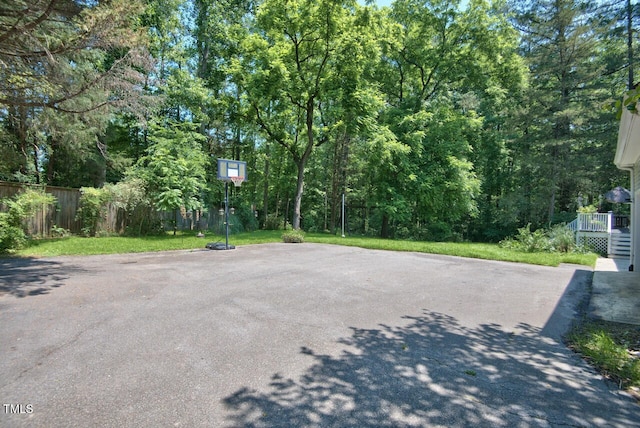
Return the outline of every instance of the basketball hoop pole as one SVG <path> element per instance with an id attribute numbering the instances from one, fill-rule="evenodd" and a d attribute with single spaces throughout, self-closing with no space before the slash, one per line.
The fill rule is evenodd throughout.
<path id="1" fill-rule="evenodd" d="M 224 199 L 225 205 L 225 249 L 229 251 L 229 217 L 228 196 L 228 181 L 225 181 L 225 201 Z"/>
<path id="2" fill-rule="evenodd" d="M 229 218 L 230 210 L 233 215 L 235 210 L 229 208 L 229 182 L 231 181 L 235 187 L 240 187 L 247 176 L 247 169 L 246 162 L 237 160 L 221 159 L 217 159 L 217 179 L 225 182 L 224 193 L 224 214 L 220 211 L 220 215 L 224 215 L 225 243 L 224 248 L 221 242 L 207 244 L 207 248 L 219 250 L 224 250 L 235 249 L 235 246 L 229 244 L 229 229 L 230 225 Z"/>

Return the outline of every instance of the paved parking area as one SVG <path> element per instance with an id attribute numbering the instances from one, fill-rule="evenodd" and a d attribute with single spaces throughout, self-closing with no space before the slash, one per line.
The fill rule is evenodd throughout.
<path id="1" fill-rule="evenodd" d="M 640 326 L 640 271 L 630 272 L 628 259 L 618 259 L 598 258 L 592 282 L 592 293 L 588 312 L 591 317 L 603 320 Z"/>
<path id="2" fill-rule="evenodd" d="M 560 338 L 586 297 L 592 271 L 569 264 L 556 268 L 410 253 L 399 253 L 317 244 L 270 244 L 240 247 L 232 251 L 186 251 L 151 254 L 18 260 L 0 259 L 0 391 L 2 427 L 256 427 L 571 426 L 639 426 L 640 405 L 608 383 L 562 345 Z"/>

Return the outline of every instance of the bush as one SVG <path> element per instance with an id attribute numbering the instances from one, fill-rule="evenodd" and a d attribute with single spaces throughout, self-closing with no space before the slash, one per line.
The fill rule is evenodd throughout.
<path id="1" fill-rule="evenodd" d="M 528 226 L 518 229 L 518 233 L 515 237 L 504 240 L 499 243 L 504 248 L 506 248 L 526 252 L 547 252 L 551 250 L 551 246 L 547 232 L 543 229 L 539 229 L 532 232 L 531 229 L 531 224 L 526 224 Z"/>
<path id="2" fill-rule="evenodd" d="M 250 208 L 252 207 L 242 204 L 236 209 L 236 214 L 239 219 L 239 226 L 241 226 L 242 231 L 253 231 L 258 229 L 258 221 L 255 215 L 255 211 Z"/>
<path id="3" fill-rule="evenodd" d="M 574 232 L 568 229 L 565 225 L 561 224 L 553 227 L 548 233 L 549 242 L 550 250 L 554 251 L 567 253 L 576 251 L 576 245 Z"/>
<path id="4" fill-rule="evenodd" d="M 9 215 L 6 213 L 0 213 L 0 253 L 9 253 L 21 248 L 26 244 L 26 236 L 22 228 L 17 226 L 11 226 L 9 220 Z"/>
<path id="5" fill-rule="evenodd" d="M 50 232 L 52 237 L 56 238 L 60 238 L 67 237 L 71 235 L 70 231 L 62 227 L 60 227 L 54 224 L 52 227 Z"/>
<path id="6" fill-rule="evenodd" d="M 107 210 L 107 204 L 111 198 L 111 193 L 106 189 L 101 189 L 89 187 L 81 187 L 80 206 L 76 215 L 76 220 L 81 221 L 82 225 L 81 232 L 86 236 L 95 236 L 100 222 L 106 218 Z"/>
<path id="7" fill-rule="evenodd" d="M 539 229 L 532 232 L 530 229 L 530 223 L 526 227 L 518 229 L 518 234 L 514 237 L 505 239 L 499 243 L 500 247 L 517 251 L 528 252 L 551 252 L 574 253 L 588 253 L 592 251 L 584 245 L 579 246 L 576 244 L 574 232 L 567 228 L 566 225 L 561 224 L 553 226 L 550 230 Z"/>
<path id="8" fill-rule="evenodd" d="M 282 230 L 283 228 L 283 224 L 284 222 L 282 218 L 277 216 L 273 214 L 268 214 L 265 220 L 264 227 L 265 230 Z"/>
<path id="9" fill-rule="evenodd" d="M 118 222 L 115 226 L 115 230 L 129 236 L 138 236 L 163 233 L 162 221 L 156 214 L 151 201 L 146 194 L 144 182 L 140 179 L 134 178 L 130 178 L 115 184 L 105 184 L 104 190 L 110 193 L 110 203 L 119 210 L 121 215 L 118 216 Z"/>
<path id="10" fill-rule="evenodd" d="M 23 247 L 27 240 L 24 223 L 38 212 L 47 206 L 55 202 L 55 197 L 42 191 L 30 189 L 11 198 L 0 201 L 0 205 L 4 205 L 8 210 L 0 214 L 0 253 L 10 253 Z"/>
<path id="11" fill-rule="evenodd" d="M 303 243 L 304 241 L 304 232 L 300 230 L 290 230 L 282 234 L 282 236 L 283 242 L 288 243 Z"/>

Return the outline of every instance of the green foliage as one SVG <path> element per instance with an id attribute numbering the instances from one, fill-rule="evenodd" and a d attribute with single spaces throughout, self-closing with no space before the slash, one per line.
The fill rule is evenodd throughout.
<path id="1" fill-rule="evenodd" d="M 539 229 L 532 232 L 531 229 L 531 224 L 527 224 L 527 226 L 518 229 L 518 234 L 512 238 L 509 238 L 500 242 L 500 245 L 505 248 L 527 252 L 544 252 L 549 251 L 550 246 L 548 236 L 544 229 Z"/>
<path id="2" fill-rule="evenodd" d="M 594 205 L 586 205 L 588 206 L 584 206 L 578 207 L 577 212 L 580 213 L 597 213 L 598 211 L 597 207 Z"/>
<path id="3" fill-rule="evenodd" d="M 635 386 L 640 386 L 640 358 L 631 356 L 628 350 L 628 344 L 622 343 L 614 334 L 614 330 L 596 325 L 588 325 L 576 328 L 568 335 L 568 341 L 575 351 L 581 354 L 591 363 L 595 366 L 607 376 L 611 377 L 620 382 L 620 386 L 624 387 Z"/>
<path id="4" fill-rule="evenodd" d="M 576 251 L 576 247 L 575 234 L 563 224 L 553 226 L 548 232 L 550 251 L 562 252 L 567 253 Z"/>
<path id="5" fill-rule="evenodd" d="M 610 28 L 615 21 L 609 18 L 599 19 L 598 7 L 569 0 L 537 0 L 532 2 L 518 1 L 512 3 L 515 24 L 522 29 L 522 54 L 530 69 L 530 83 L 524 95 L 527 101 L 517 108 L 522 110 L 514 116 L 512 148 L 516 186 L 510 191 L 521 194 L 519 218 L 536 226 L 550 223 L 557 210 L 572 211 L 577 208 L 577 194 L 594 201 L 616 182 L 624 179 L 610 159 L 616 150 L 616 139 L 619 124 L 611 113 L 592 106 L 606 104 L 611 98 L 618 99 L 622 96 L 626 71 L 623 32 Z M 582 88 L 578 92 L 569 88 Z"/>
<path id="6" fill-rule="evenodd" d="M 146 235 L 152 233 L 156 233 L 161 229 L 158 218 L 150 198 L 146 195 L 145 184 L 140 178 L 130 178 L 116 184 L 106 184 L 103 188 L 81 187 L 80 205 L 75 218 L 81 222 L 81 231 L 84 236 L 104 236 L 115 233 L 124 233 L 130 235 Z M 111 217 L 107 216 L 110 211 Z"/>
<path id="7" fill-rule="evenodd" d="M 26 242 L 26 236 L 21 226 L 13 225 L 12 216 L 8 213 L 0 212 L 0 253 L 12 252 L 22 247 Z"/>
<path id="8" fill-rule="evenodd" d="M 245 204 L 240 204 L 236 209 L 236 213 L 235 215 L 238 220 L 239 226 L 239 230 L 248 232 L 253 231 L 258 229 L 258 220 L 255 215 L 255 211 L 250 208 L 252 207 Z"/>
<path id="9" fill-rule="evenodd" d="M 38 190 L 28 189 L 10 199 L 0 200 L 0 206 L 3 205 L 7 208 L 5 212 L 0 212 L 0 253 L 4 253 L 13 252 L 23 247 L 27 243 L 26 227 L 25 222 L 35 215 L 39 211 L 45 210 L 47 207 L 55 202 L 55 198 L 51 195 Z"/>
<path id="10" fill-rule="evenodd" d="M 102 188 L 82 187 L 80 190 L 81 194 L 80 199 L 80 204 L 76 216 L 76 220 L 80 221 L 82 225 L 81 230 L 84 236 L 95 236 L 99 229 L 99 224 L 106 219 L 107 209 L 107 205 L 111 199 L 111 195 L 108 189 Z"/>
<path id="11" fill-rule="evenodd" d="M 238 192 L 247 211 L 239 210 L 235 226 L 240 230 L 256 227 L 252 212 L 258 204 L 267 229 L 281 228 L 283 224 L 303 225 L 306 231 L 335 231 L 341 223 L 341 196 L 346 194 L 347 230 L 364 234 L 420 240 L 476 240 L 498 242 L 528 223 L 532 230 L 569 219 L 555 213 L 575 213 L 578 195 L 591 202 L 615 185 L 627 185 L 628 176 L 613 165 L 618 123 L 611 112 L 593 107 L 618 99 L 618 108 L 634 108 L 640 89 L 625 91 L 626 69 L 638 59 L 629 58 L 620 20 L 623 4 L 595 10 L 572 1 L 454 2 L 399 0 L 383 10 L 352 1 L 275 0 L 219 2 L 173 0 L 76 2 L 74 8 L 43 14 L 42 3 L 7 2 L 7 13 L 22 17 L 25 35 L 8 25 L 0 60 L 7 64 L 0 74 L 0 179 L 76 187 L 114 184 L 110 204 L 125 212 L 116 228 L 132 235 L 159 230 L 155 210 L 192 211 L 219 205 L 221 189 L 209 160 L 221 157 L 247 160 L 252 178 Z M 567 235 L 545 239 L 532 232 L 519 245 L 572 251 Z M 86 226 L 84 234 L 108 233 L 98 227 Z M 50 52 L 50 61 L 41 62 L 42 51 Z M 156 58 L 151 71 L 147 50 Z"/>
<path id="12" fill-rule="evenodd" d="M 518 229 L 518 234 L 512 238 L 505 239 L 499 243 L 504 248 L 526 252 L 559 252 L 563 253 L 582 252 L 576 245 L 574 233 L 563 224 L 555 225 L 551 229 L 547 230 L 541 228 L 531 232 L 531 223 L 525 227 Z"/>
<path id="13" fill-rule="evenodd" d="M 122 211 L 122 216 L 118 217 L 122 219 L 122 224 L 117 225 L 119 231 L 123 231 L 128 235 L 146 235 L 156 233 L 162 229 L 155 213 L 153 205 L 149 197 L 146 193 L 145 184 L 141 179 L 135 178 L 130 178 L 115 184 L 106 184 L 104 189 L 110 193 L 110 204 Z"/>
<path id="14" fill-rule="evenodd" d="M 625 94 L 622 102 L 618 101 L 616 104 L 616 110 L 617 118 L 620 119 L 622 112 L 622 108 L 624 108 L 635 114 L 638 114 L 638 110 L 637 106 L 640 99 L 640 87 L 637 86 L 633 89 L 628 90 Z"/>
<path id="15" fill-rule="evenodd" d="M 143 94 L 152 62 L 145 49 L 144 27 L 137 25 L 137 18 L 144 8 L 145 2 L 137 0 L 117 0 L 106 2 L 82 2 L 59 0 L 49 2 L 16 0 L 3 3 L 0 24 L 3 48 L 0 54 L 0 105 L 2 109 L 0 124 L 11 136 L 11 146 L 0 144 L 0 152 L 10 171 L 0 167 L 0 176 L 38 183 L 44 181 L 43 172 L 48 183 L 66 186 L 101 185 L 107 154 L 101 138 L 113 111 L 126 111 L 143 116 L 153 102 Z M 21 25 L 11 24 L 19 18 Z"/>
<path id="16" fill-rule="evenodd" d="M 206 173 L 205 166 L 208 160 L 202 149 L 202 145 L 206 138 L 195 130 L 196 125 L 189 123 L 170 122 L 167 126 L 152 124 L 149 137 L 151 144 L 147 150 L 147 154 L 143 156 L 129 173 L 129 177 L 144 182 L 146 191 L 156 208 L 167 211 L 177 210 L 182 208 L 188 211 L 202 208 L 201 194 L 206 184 Z"/>
<path id="17" fill-rule="evenodd" d="M 283 229 L 283 225 L 284 223 L 282 218 L 281 217 L 274 214 L 268 214 L 265 220 L 264 227 L 265 230 L 281 230 Z"/>
<path id="18" fill-rule="evenodd" d="M 282 237 L 283 242 L 288 243 L 303 243 L 304 241 L 305 236 L 304 232 L 298 229 L 293 229 L 295 230 L 290 230 L 283 233 L 281 237 Z"/>
<path id="19" fill-rule="evenodd" d="M 53 238 L 62 238 L 71 236 L 71 232 L 67 229 L 58 226 L 54 224 L 51 228 L 50 233 Z"/>

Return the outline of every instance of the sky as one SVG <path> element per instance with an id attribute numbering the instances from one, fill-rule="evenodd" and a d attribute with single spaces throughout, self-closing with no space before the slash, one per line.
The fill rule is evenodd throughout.
<path id="1" fill-rule="evenodd" d="M 380 7 L 386 6 L 390 6 L 393 0 L 374 0 L 375 3 Z M 365 0 L 358 0 L 359 3 L 363 5 L 365 4 Z"/>

